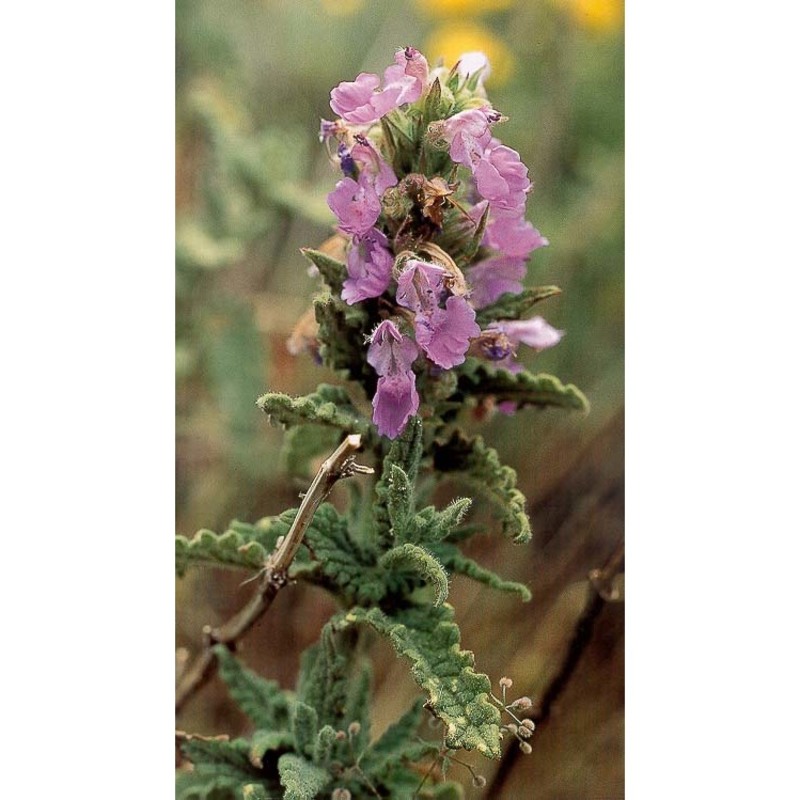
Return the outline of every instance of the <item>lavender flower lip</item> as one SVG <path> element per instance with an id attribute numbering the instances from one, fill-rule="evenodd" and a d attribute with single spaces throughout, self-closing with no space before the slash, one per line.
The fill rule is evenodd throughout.
<path id="1" fill-rule="evenodd" d="M 495 136 L 495 127 L 505 119 L 488 101 L 482 82 L 491 70 L 484 54 L 470 53 L 463 62 L 481 77 L 472 79 L 468 70 L 460 64 L 448 74 L 438 67 L 432 74 L 424 56 L 412 46 L 400 48 L 382 75 L 361 72 L 353 81 L 343 81 L 331 91 L 331 107 L 338 119 L 321 123 L 321 138 L 340 142 L 333 160 L 344 175 L 328 196 L 328 203 L 347 242 L 341 297 L 348 306 L 367 310 L 369 343 L 363 358 L 377 376 L 372 418 L 380 434 L 395 439 L 428 398 L 426 391 L 473 355 L 515 373 L 521 369 L 515 358 L 521 344 L 538 351 L 557 344 L 562 334 L 539 317 L 529 320 L 485 320 L 482 331 L 475 311 L 488 308 L 502 297 L 522 293 L 529 255 L 549 242 L 526 218 L 527 201 L 533 185 L 519 154 Z"/>

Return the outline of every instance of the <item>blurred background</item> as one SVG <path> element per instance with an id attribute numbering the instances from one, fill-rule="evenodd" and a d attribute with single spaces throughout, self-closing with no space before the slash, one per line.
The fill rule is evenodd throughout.
<path id="1" fill-rule="evenodd" d="M 283 435 L 257 411 L 254 400 L 268 389 L 299 395 L 338 378 L 306 357 L 290 357 L 285 342 L 316 288 L 298 248 L 318 245 L 331 234 L 333 219 L 324 200 L 337 178 L 318 139 L 319 119 L 331 117 L 329 89 L 363 71 L 382 73 L 397 47 L 412 44 L 433 64 L 440 55 L 450 66 L 462 51 L 484 50 L 493 64 L 486 88 L 493 105 L 510 118 L 495 133 L 523 156 L 536 187 L 528 203 L 528 218 L 551 242 L 530 261 L 527 285 L 558 284 L 564 293 L 538 307 L 547 320 L 567 333 L 558 347 L 526 360 L 532 370 L 553 373 L 583 389 L 593 406 L 588 417 L 535 411 L 471 423 L 518 473 L 519 486 L 528 498 L 534 531 L 532 544 L 516 548 L 495 533 L 474 538 L 469 554 L 509 578 L 527 582 L 535 596 L 528 605 L 456 577 L 450 590 L 466 648 L 476 652 L 477 668 L 496 680 L 505 675 L 514 679 L 514 690 L 541 701 L 571 658 L 573 633 L 587 607 L 587 573 L 616 553 L 623 537 L 623 239 L 624 53 L 622 0 L 176 0 L 176 209 L 177 531 L 189 536 L 201 527 L 222 531 L 233 518 L 252 521 L 296 505 L 306 481 L 289 476 L 279 456 Z M 465 756 L 489 780 L 490 792 L 471 789 L 467 770 L 451 774 L 467 785 L 467 797 L 610 800 L 623 797 L 624 612 L 622 603 L 608 603 L 591 619 L 585 645 L 532 741 L 533 754 L 496 763 Z M 249 665 L 286 686 L 293 686 L 300 651 L 315 640 L 335 606 L 321 591 L 298 586 L 285 590 L 246 641 L 241 655 Z M 199 649 L 201 625 L 221 623 L 242 606 L 251 591 L 238 574 L 196 569 L 176 583 L 177 645 L 193 654 Z M 417 690 L 407 671 L 385 644 L 376 642 L 375 729 L 378 733 L 407 706 Z M 177 722 L 180 729 L 207 734 L 247 734 L 246 722 L 215 681 L 191 701 Z"/>

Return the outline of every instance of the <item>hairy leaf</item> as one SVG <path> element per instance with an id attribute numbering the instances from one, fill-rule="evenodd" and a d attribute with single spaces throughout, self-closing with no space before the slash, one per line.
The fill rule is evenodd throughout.
<path id="1" fill-rule="evenodd" d="M 178 575 L 183 576 L 189 565 L 200 564 L 222 567 L 232 567 L 246 569 L 261 569 L 269 553 L 256 541 L 251 540 L 233 529 L 219 535 L 207 530 L 200 530 L 190 539 L 180 535 L 176 536 L 175 566 Z"/>
<path id="2" fill-rule="evenodd" d="M 360 304 L 349 306 L 338 296 L 324 295 L 315 299 L 313 305 L 316 320 L 319 326 L 317 337 L 320 344 L 320 357 L 327 366 L 345 376 L 363 384 L 369 396 L 374 393 L 377 383 L 377 376 L 373 369 L 366 363 L 366 353 L 365 338 L 368 334 L 369 315 Z"/>
<path id="3" fill-rule="evenodd" d="M 445 604 L 439 607 L 410 607 L 389 616 L 379 609 L 354 608 L 335 617 L 331 624 L 340 630 L 359 623 L 367 623 L 380 633 L 388 637 L 397 651 L 411 660 L 413 679 L 429 694 L 428 707 L 446 724 L 446 745 L 451 748 L 476 749 L 488 757 L 497 758 L 500 754 L 499 710 L 489 701 L 490 682 L 487 676 L 474 672 L 474 654 L 459 649 L 460 635 L 451 606 Z"/>
<path id="4" fill-rule="evenodd" d="M 441 513 L 431 506 L 422 509 L 405 529 L 405 538 L 415 544 L 428 544 L 438 542 L 450 536 L 466 514 L 471 505 L 472 500 L 468 498 L 459 498 L 450 503 Z"/>
<path id="5" fill-rule="evenodd" d="M 181 751 L 195 767 L 191 772 L 179 773 L 176 786 L 176 800 L 210 800 L 223 796 L 233 797 L 236 789 L 244 784 L 252 783 L 258 777 L 258 773 L 248 759 L 249 743 L 241 738 L 231 741 L 222 740 L 192 739 L 181 744 Z"/>
<path id="6" fill-rule="evenodd" d="M 571 384 L 563 385 L 558 378 L 544 373 L 534 374 L 525 370 L 515 373 L 489 366 L 473 358 L 468 358 L 459 372 L 459 387 L 466 396 L 492 396 L 499 402 L 512 401 L 520 408 L 530 405 L 541 407 L 553 406 L 585 412 L 589 410 L 588 400 L 578 388 Z"/>
<path id="7" fill-rule="evenodd" d="M 378 527 L 379 539 L 384 546 L 392 544 L 393 530 L 392 512 L 401 517 L 413 510 L 414 505 L 413 488 L 416 481 L 423 450 L 423 431 L 422 422 L 419 417 L 413 417 L 408 423 L 401 436 L 394 440 L 384 460 L 381 477 L 375 487 L 375 517 Z M 395 466 L 401 472 L 394 472 Z M 390 502 L 394 505 L 390 511 Z"/>
<path id="8" fill-rule="evenodd" d="M 412 707 L 385 731 L 382 736 L 368 747 L 361 759 L 362 769 L 369 774 L 377 777 L 389 767 L 404 760 L 417 760 L 426 750 L 436 749 L 435 745 L 425 743 L 423 753 L 420 753 L 420 744 L 415 735 L 421 721 L 423 705 L 423 700 L 418 698 Z"/>
<path id="9" fill-rule="evenodd" d="M 562 291 L 558 286 L 540 286 L 528 288 L 517 294 L 506 293 L 493 303 L 480 309 L 476 313 L 476 320 L 481 326 L 497 320 L 516 320 L 525 316 L 535 304 L 547 298 L 559 295 Z"/>
<path id="10" fill-rule="evenodd" d="M 319 721 L 316 709 L 306 703 L 297 701 L 293 707 L 292 724 L 296 752 L 306 755 L 312 756 L 319 729 Z"/>
<path id="11" fill-rule="evenodd" d="M 276 751 L 284 751 L 292 749 L 295 742 L 294 735 L 288 730 L 256 730 L 251 738 L 250 743 L 249 759 L 252 765 L 258 768 L 263 768 L 263 758 L 266 753 Z"/>
<path id="12" fill-rule="evenodd" d="M 387 570 L 406 569 L 418 574 L 426 582 L 433 586 L 436 594 L 435 605 L 441 605 L 448 596 L 448 577 L 442 565 L 430 552 L 419 546 L 411 543 L 405 543 L 386 552 L 380 559 L 380 566 Z"/>
<path id="13" fill-rule="evenodd" d="M 218 663 L 219 675 L 225 683 L 231 696 L 244 713 L 250 718 L 257 728 L 273 730 L 283 730 L 289 728 L 289 703 L 286 695 L 275 681 L 265 679 L 243 666 L 224 645 L 216 645 L 213 650 Z"/>
<path id="14" fill-rule="evenodd" d="M 316 391 L 308 395 L 294 398 L 282 393 L 269 393 L 262 395 L 256 403 L 268 416 L 271 421 L 277 422 L 285 426 L 312 423 L 333 427 L 347 433 L 367 433 L 370 429 L 370 423 L 361 416 L 353 405 L 347 393 L 342 387 L 320 384 Z"/>
<path id="15" fill-rule="evenodd" d="M 430 546 L 431 551 L 450 572 L 464 575 L 487 586 L 504 592 L 515 593 L 525 602 L 531 601 L 531 593 L 527 586 L 521 583 L 505 580 L 495 573 L 463 555 L 455 545 L 448 543 L 439 543 Z"/>
<path id="16" fill-rule="evenodd" d="M 293 754 L 285 754 L 280 757 L 278 764 L 281 785 L 285 788 L 284 800 L 313 800 L 319 793 L 323 791 L 332 778 L 327 771 L 316 766 L 300 756 Z"/>
<path id="17" fill-rule="evenodd" d="M 308 248 L 301 248 L 302 254 L 316 266 L 325 281 L 329 287 L 333 295 L 340 295 L 343 287 L 343 283 L 347 276 L 347 268 L 344 263 L 322 252 Z"/>
<path id="18" fill-rule="evenodd" d="M 264 786 L 260 784 L 248 784 L 242 787 L 242 800 L 274 800 L 274 795 L 269 794 Z"/>
<path id="19" fill-rule="evenodd" d="M 501 519 L 504 534 L 510 537 L 516 543 L 524 543 L 531 539 L 530 523 L 525 510 L 525 498 L 516 487 L 516 472 L 511 468 L 501 464 L 497 452 L 485 444 L 482 437 L 467 438 L 457 430 L 446 443 L 434 443 L 434 469 L 443 472 L 457 472 L 463 474 L 475 488 L 488 498 Z"/>

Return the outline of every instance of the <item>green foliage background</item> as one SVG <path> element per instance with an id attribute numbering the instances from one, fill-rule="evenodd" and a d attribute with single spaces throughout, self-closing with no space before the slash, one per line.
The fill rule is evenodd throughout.
<path id="1" fill-rule="evenodd" d="M 332 116 L 327 103 L 330 88 L 362 71 L 381 72 L 397 46 L 415 44 L 433 61 L 424 44 L 450 21 L 411 1 L 354 3 L 352 13 L 331 14 L 332 3 L 213 0 L 177 0 L 176 194 L 177 210 L 177 531 L 189 535 L 202 527 L 224 532 L 231 519 L 255 520 L 296 505 L 311 463 L 288 464 L 280 458 L 284 434 L 269 425 L 254 403 L 268 388 L 294 395 L 312 392 L 320 381 L 336 384 L 340 380 L 305 356 L 292 357 L 285 342 L 309 304 L 314 285 L 300 247 L 317 247 L 330 234 L 333 218 L 324 203 L 336 177 L 317 138 L 318 119 Z M 536 310 L 567 333 L 559 346 L 528 360 L 538 372 L 553 373 L 583 389 L 593 405 L 590 417 L 531 411 L 474 422 L 473 428 L 517 470 L 519 486 L 534 505 L 555 490 L 587 446 L 606 431 L 622 406 L 623 352 L 623 41 L 621 29 L 584 27 L 565 2 L 517 2 L 472 20 L 505 46 L 514 64 L 505 83 L 486 82 L 493 104 L 509 116 L 497 134 L 520 153 L 536 184 L 527 215 L 552 243 L 532 256 L 528 285 L 560 285 L 564 294 L 544 301 Z M 481 673 L 512 676 L 522 691 L 533 696 L 545 685 L 580 605 L 580 581 L 603 551 L 578 552 L 584 529 L 575 530 L 575 553 L 551 552 L 533 514 L 534 540 L 528 553 L 497 536 L 470 543 L 477 561 L 535 590 L 530 605 L 455 577 L 450 594 L 466 647 L 474 651 Z M 534 744 L 534 755 L 515 764 L 521 786 L 537 781 L 537 797 L 622 797 L 621 612 L 611 612 L 591 676 L 576 675 L 571 705 Z M 336 608 L 322 592 L 303 585 L 281 593 L 268 617 L 249 635 L 243 657 L 255 670 L 288 688 L 294 685 L 300 651 L 312 643 Z M 202 624 L 227 619 L 249 595 L 238 574 L 195 569 L 177 584 L 177 645 L 196 651 Z M 408 708 L 417 691 L 405 665 L 397 663 L 389 645 L 379 645 L 376 669 L 376 735 Z M 252 732 L 252 726 L 217 685 L 190 704 L 179 723 L 183 729 L 206 734 Z M 609 449 L 609 472 L 621 464 L 618 447 Z M 331 501 L 340 507 L 346 488 L 337 487 Z"/>

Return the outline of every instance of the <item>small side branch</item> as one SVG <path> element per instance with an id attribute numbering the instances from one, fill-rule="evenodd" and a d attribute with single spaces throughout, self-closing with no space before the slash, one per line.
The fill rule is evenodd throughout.
<path id="1" fill-rule="evenodd" d="M 319 505 L 327 498 L 337 481 L 358 474 L 368 474 L 373 472 L 372 468 L 356 464 L 355 455 L 361 447 L 361 435 L 348 435 L 335 452 L 323 462 L 302 502 L 294 521 L 286 536 L 279 540 L 274 552 L 270 555 L 260 576 L 257 589 L 247 605 L 222 626 L 216 628 L 206 625 L 203 629 L 203 651 L 192 666 L 186 669 L 179 680 L 176 690 L 176 714 L 180 711 L 187 701 L 212 677 L 216 670 L 216 660 L 212 648 L 218 644 L 223 644 L 233 651 L 239 641 L 267 611 L 278 592 L 288 581 L 288 571 L 303 541 L 304 536 Z"/>

